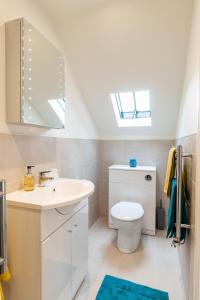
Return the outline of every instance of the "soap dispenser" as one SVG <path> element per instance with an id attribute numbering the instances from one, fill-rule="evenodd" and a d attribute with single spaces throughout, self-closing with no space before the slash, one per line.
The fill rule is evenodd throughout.
<path id="1" fill-rule="evenodd" d="M 27 172 L 24 177 L 24 191 L 33 191 L 34 189 L 35 183 L 35 179 L 32 173 L 32 167 L 35 167 L 33 166 L 27 166 Z"/>

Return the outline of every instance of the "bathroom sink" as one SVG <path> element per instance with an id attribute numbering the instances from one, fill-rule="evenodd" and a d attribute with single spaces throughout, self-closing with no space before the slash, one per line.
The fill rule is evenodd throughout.
<path id="1" fill-rule="evenodd" d="M 46 209 L 50 209 L 54 208 L 70 206 L 76 204 L 81 201 L 81 199 L 88 197 L 94 192 L 94 185 L 91 181 L 74 179 L 60 178 L 49 183 L 48 187 L 36 187 L 34 191 L 26 192 L 23 190 L 21 190 L 7 194 L 7 201 L 8 205 L 11 205 L 41 210 Z"/>

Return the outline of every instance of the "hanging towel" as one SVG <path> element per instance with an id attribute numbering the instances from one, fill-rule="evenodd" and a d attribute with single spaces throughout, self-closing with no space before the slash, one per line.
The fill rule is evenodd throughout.
<path id="1" fill-rule="evenodd" d="M 0 300 L 4 300 L 3 288 L 2 287 L 2 282 L 7 282 L 11 279 L 11 275 L 9 270 L 7 268 L 7 271 L 2 274 L 0 274 Z"/>
<path id="2" fill-rule="evenodd" d="M 4 300 L 5 298 L 4 297 L 2 285 L 0 282 L 0 300 Z"/>
<path id="3" fill-rule="evenodd" d="M 167 237 L 171 238 L 175 237 L 176 233 L 176 225 L 175 227 L 176 219 L 176 203 L 177 197 L 176 193 L 177 189 L 177 179 L 175 178 L 173 178 L 171 184 L 170 200 L 169 204 L 168 213 L 168 220 L 167 233 Z M 181 198 L 182 196 L 181 207 L 181 223 L 184 224 L 188 224 L 189 219 L 188 216 L 188 209 L 187 200 L 185 192 L 184 186 L 182 186 L 182 193 Z M 186 235 L 186 230 L 185 228 L 181 228 L 181 242 L 184 243 Z"/>
<path id="4" fill-rule="evenodd" d="M 164 193 L 168 196 L 169 196 L 171 187 L 172 178 L 174 177 L 175 171 L 175 160 L 176 148 L 174 147 L 172 147 L 169 152 L 167 166 L 165 182 L 164 189 Z"/>
<path id="5" fill-rule="evenodd" d="M 5 272 L 2 274 L 0 274 L 0 281 L 3 282 L 1 281 L 7 282 L 11 279 L 11 275 L 9 269 L 7 268 L 6 272 Z"/>

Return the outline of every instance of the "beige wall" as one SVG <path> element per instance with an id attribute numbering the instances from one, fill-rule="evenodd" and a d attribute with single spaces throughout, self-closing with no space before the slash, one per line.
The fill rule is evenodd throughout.
<path id="1" fill-rule="evenodd" d="M 195 227 L 195 201 L 196 173 L 196 134 L 181 138 L 177 140 L 177 144 L 182 145 L 183 147 L 183 151 L 188 153 L 192 153 L 192 158 L 184 158 L 184 176 L 186 183 L 186 189 L 187 195 L 190 205 L 189 211 L 190 219 L 189 223 L 192 225 L 191 230 L 187 231 L 186 241 L 185 244 L 180 246 L 178 250 L 179 250 L 179 254 L 180 262 L 182 273 L 187 300 L 193 300 L 193 290 L 194 268 L 194 249 Z"/>
<path id="2" fill-rule="evenodd" d="M 108 166 L 115 163 L 120 164 L 127 164 L 130 157 L 136 157 L 140 165 L 157 165 L 157 200 L 164 199 L 163 192 L 163 187 L 165 175 L 166 162 L 169 148 L 173 145 L 173 141 L 101 141 L 81 139 L 72 139 L 48 137 L 4 134 L 0 134 L 0 157 L 4 157 L 0 161 L 0 178 L 5 178 L 7 181 L 7 192 L 14 191 L 23 187 L 23 177 L 26 171 L 26 165 L 35 165 L 33 172 L 37 178 L 38 172 L 42 170 L 48 170 L 53 167 L 58 168 L 61 177 L 88 179 L 92 181 L 95 185 L 95 193 L 90 199 L 89 207 L 90 213 L 90 225 L 96 220 L 99 214 L 103 216 L 108 215 Z"/>
<path id="3" fill-rule="evenodd" d="M 26 171 L 26 165 L 35 165 L 36 167 L 33 171 L 35 175 L 41 170 L 48 169 L 52 167 L 56 167 L 55 143 L 53 138 L 35 137 L 31 136 L 19 135 L 4 134 L 0 134 L 0 178 L 3 178 L 7 180 L 7 190 L 8 192 L 16 190 L 22 187 L 22 183 L 23 177 Z"/>
<path id="4" fill-rule="evenodd" d="M 56 138 L 56 157 L 57 167 L 59 171 L 60 176 L 70 178 L 87 179 L 92 181 L 95 186 L 95 191 L 93 195 L 89 199 L 89 224 L 92 225 L 99 215 L 98 204 L 98 179 L 99 157 L 99 150 L 98 148 L 99 142 L 94 140 L 79 139 L 74 139 Z"/>
<path id="5" fill-rule="evenodd" d="M 86 107 L 81 93 L 74 78 L 68 61 L 66 59 L 66 96 L 67 100 L 66 123 L 66 128 L 63 130 L 54 130 L 40 129 L 33 127 L 7 125 L 5 116 L 6 106 L 5 75 L 5 22 L 21 17 L 25 17 L 30 22 L 58 48 L 62 51 L 62 46 L 52 25 L 45 10 L 40 6 L 38 1 L 24 0 L 0 0 L 0 76 L 0 172 L 0 178 L 5 178 L 7 181 L 7 191 L 13 191 L 22 188 L 22 180 L 26 170 L 26 165 L 36 165 L 34 172 L 37 175 L 40 170 L 47 170 L 58 165 L 62 174 L 67 173 L 67 177 L 86 178 L 91 178 L 96 184 L 97 180 L 93 172 L 96 167 L 96 161 L 91 161 L 86 154 L 97 151 L 94 140 L 94 146 L 91 151 L 91 142 L 87 139 L 95 139 L 98 135 Z M 98 213 L 98 188 L 92 197 L 89 207 L 89 221 L 91 225 L 97 217 Z M 62 144 L 66 149 L 65 161 L 61 163 L 59 154 L 62 149 Z M 81 161 L 75 158 L 75 153 L 83 160 Z M 83 172 L 84 168 L 88 173 Z M 80 148 L 80 144 L 85 145 Z M 64 172 L 64 167 L 68 169 Z M 85 142 L 81 140 L 86 138 Z M 72 138 L 77 139 L 72 141 Z M 71 166 L 67 168 L 66 165 Z"/>
<path id="6" fill-rule="evenodd" d="M 109 140 L 111 141 L 100 141 L 99 152 L 100 157 L 99 166 L 99 207 L 100 215 L 105 216 L 108 214 L 108 167 L 113 164 L 128 164 L 129 158 L 134 157 L 137 159 L 139 165 L 152 165 L 157 167 L 157 191 L 156 195 L 157 199 L 157 204 L 160 199 L 165 199 L 163 193 L 163 188 L 165 177 L 166 165 L 168 154 L 170 148 L 175 142 L 171 140 L 154 140 L 146 141 L 142 140 L 128 141 L 127 140 L 121 141 Z M 168 203 L 164 203 L 165 207 Z"/>
<path id="7" fill-rule="evenodd" d="M 185 71 L 185 78 L 182 93 L 182 97 L 177 126 L 177 143 L 182 144 L 184 152 L 192 152 L 194 155 L 191 163 L 190 159 L 184 159 L 184 169 L 187 176 L 187 188 L 188 196 L 190 199 L 191 204 L 190 211 L 190 220 L 192 227 L 187 236 L 186 243 L 180 247 L 179 252 L 180 263 L 182 270 L 186 295 L 187 300 L 193 300 L 193 290 L 194 268 L 195 263 L 194 256 L 195 239 L 197 239 L 196 234 L 199 235 L 195 230 L 195 218 L 196 202 L 200 200 L 195 198 L 196 174 L 195 168 L 196 166 L 196 159 L 197 147 L 196 143 L 198 127 L 198 110 L 200 93 L 199 84 L 199 74 L 200 68 L 199 64 L 200 52 L 200 1 L 196 0 L 195 3 L 189 42 L 187 60 Z"/>
<path id="8" fill-rule="evenodd" d="M 120 164 L 127 164 L 130 157 L 136 157 L 140 165 L 153 165 L 157 166 L 157 200 L 164 199 L 163 190 L 167 157 L 169 149 L 173 144 L 173 141 L 101 141 L 81 139 L 72 139 L 48 137 L 19 135 L 4 134 L 0 134 L 0 155 L 3 159 L 0 160 L 0 178 L 5 178 L 7 181 L 7 191 L 14 191 L 23 187 L 23 177 L 26 171 L 26 166 L 31 164 L 37 166 L 33 170 L 34 175 L 37 177 L 39 171 L 44 170 L 48 170 L 53 167 L 57 167 L 61 177 L 88 179 L 92 181 L 95 185 L 95 194 L 90 198 L 89 209 L 89 217 L 90 225 L 96 220 L 99 214 L 103 216 L 108 215 L 108 166 L 115 163 Z"/>
<path id="9" fill-rule="evenodd" d="M 200 44 L 200 1 L 196 0 L 195 3 L 192 21 L 189 44 L 188 45 L 188 50 L 186 66 L 185 71 L 185 77 L 182 92 L 182 97 L 179 112 L 179 116 L 177 124 L 177 137 L 181 137 L 186 136 L 193 134 L 197 132 L 198 124 L 198 114 L 199 92 L 200 94 L 199 87 L 199 72 Z"/>
<path id="10" fill-rule="evenodd" d="M 193 3 L 193 0 L 170 0 L 166 1 L 156 0 L 99 0 L 93 1 L 89 0 L 63 1 L 56 1 L 42 0 L 48 10 L 61 38 L 73 69 L 83 92 L 92 116 L 97 126 L 101 139 L 119 139 L 124 140 L 126 135 L 129 139 L 175 139 L 176 124 L 180 100 L 180 96 L 183 78 Z M 151 91 L 152 127 L 118 127 L 116 121 L 109 93 L 147 89 Z"/>

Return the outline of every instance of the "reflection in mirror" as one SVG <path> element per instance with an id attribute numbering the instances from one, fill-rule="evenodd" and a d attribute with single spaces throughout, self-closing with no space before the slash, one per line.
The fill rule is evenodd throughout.
<path id="1" fill-rule="evenodd" d="M 22 35 L 22 76 L 22 106 L 21 111 L 23 123 L 46 127 L 57 128 L 63 128 L 65 124 L 65 111 L 66 107 L 65 102 L 65 82 L 64 59 L 61 53 L 39 32 L 29 23 L 26 20 L 22 19 L 21 35 Z"/>

